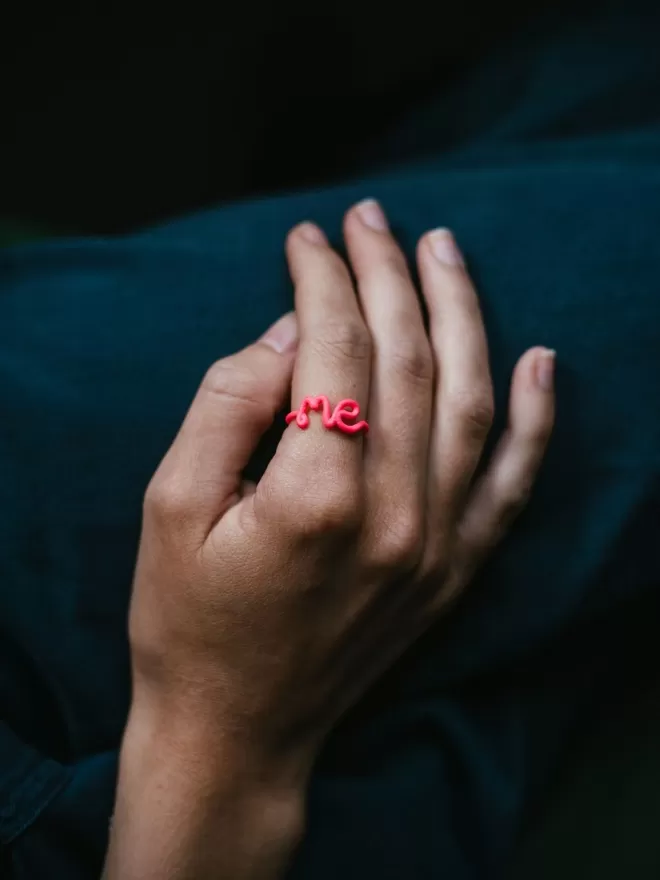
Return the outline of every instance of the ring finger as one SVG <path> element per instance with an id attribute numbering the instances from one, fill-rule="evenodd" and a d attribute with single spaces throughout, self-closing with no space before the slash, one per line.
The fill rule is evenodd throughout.
<path id="1" fill-rule="evenodd" d="M 437 230 L 422 238 L 418 248 L 418 261 L 423 290 L 429 309 L 430 333 L 440 377 L 438 385 L 430 452 L 429 523 L 430 534 L 438 536 L 428 544 L 432 554 L 454 529 L 481 456 L 493 416 L 493 395 L 485 331 L 477 297 L 453 237 L 447 230 Z"/>

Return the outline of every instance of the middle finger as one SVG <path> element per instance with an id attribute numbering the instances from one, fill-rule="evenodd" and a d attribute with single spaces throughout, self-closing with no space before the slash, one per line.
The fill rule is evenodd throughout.
<path id="1" fill-rule="evenodd" d="M 390 232 L 382 208 L 374 200 L 366 200 L 347 213 L 344 229 L 348 253 L 357 279 L 360 302 L 373 339 L 373 368 L 369 409 L 372 428 L 365 463 L 366 492 L 370 502 L 372 527 L 377 531 L 373 538 L 382 548 L 388 545 L 396 552 L 411 544 L 422 543 L 423 536 L 427 466 L 434 369 L 430 343 L 424 327 L 419 300 L 408 270 L 405 258 Z"/>

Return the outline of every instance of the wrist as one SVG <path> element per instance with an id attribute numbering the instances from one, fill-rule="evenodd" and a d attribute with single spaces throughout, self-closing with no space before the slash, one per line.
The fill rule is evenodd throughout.
<path id="1" fill-rule="evenodd" d="M 279 767 L 265 766 L 253 752 L 238 745 L 235 736 L 231 737 L 193 716 L 168 711 L 166 715 L 151 703 L 134 701 L 122 745 L 116 810 L 106 878 L 172 880 L 226 876 L 243 880 L 280 876 L 273 866 L 285 868 L 303 832 L 305 788 L 303 778 L 295 779 Z"/>
<path id="2" fill-rule="evenodd" d="M 188 703 L 173 704 L 168 700 L 155 706 L 153 699 L 143 702 L 134 698 L 124 737 L 124 749 L 145 753 L 153 751 L 166 756 L 174 767 L 185 766 L 189 773 L 198 771 L 206 780 L 210 779 L 219 786 L 232 786 L 243 791 L 281 791 L 304 792 L 311 772 L 312 756 L 298 748 L 291 752 L 277 754 L 250 729 L 250 725 L 223 718 Z"/>

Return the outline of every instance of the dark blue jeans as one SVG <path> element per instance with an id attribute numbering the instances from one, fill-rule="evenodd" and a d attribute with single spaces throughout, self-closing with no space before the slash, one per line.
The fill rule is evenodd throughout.
<path id="1" fill-rule="evenodd" d="M 369 195 L 381 199 L 409 255 L 420 233 L 439 224 L 453 227 L 479 286 L 488 330 L 499 414 L 503 414 L 512 365 L 527 345 L 544 344 L 558 349 L 558 423 L 530 509 L 451 619 L 432 630 L 341 724 L 319 760 L 310 795 L 309 831 L 292 871 L 293 878 L 495 878 L 502 870 L 525 816 L 547 784 L 571 735 L 598 714 L 615 711 L 617 694 L 650 665 L 659 602 L 660 560 L 660 77 L 651 26 L 630 18 L 608 30 L 593 27 L 510 53 L 449 96 L 406 121 L 377 152 L 383 173 L 355 184 L 216 210 L 121 240 L 54 243 L 0 252 L 0 722 L 0 855 L 11 878 L 94 878 L 100 871 L 113 799 L 117 752 L 129 700 L 129 670 L 125 623 L 144 487 L 171 440 L 207 365 L 252 340 L 292 303 L 281 249 L 287 228 L 306 217 L 321 223 L 338 245 L 341 214 L 355 200 Z M 253 469 L 258 476 L 270 452 L 266 447 Z M 446 151 L 448 117 L 454 120 L 451 148 Z"/>

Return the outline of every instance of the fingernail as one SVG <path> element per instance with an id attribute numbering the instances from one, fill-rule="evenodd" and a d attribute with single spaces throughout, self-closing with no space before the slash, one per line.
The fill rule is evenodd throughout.
<path id="1" fill-rule="evenodd" d="M 298 338 L 298 326 L 296 316 L 294 312 L 290 312 L 279 319 L 276 323 L 271 326 L 261 338 L 261 342 L 268 345 L 279 353 L 283 353 L 294 347 Z"/>
<path id="2" fill-rule="evenodd" d="M 327 244 L 327 238 L 321 229 L 313 223 L 303 223 L 298 228 L 298 233 L 308 242 L 312 244 L 319 245 Z"/>
<path id="3" fill-rule="evenodd" d="M 444 228 L 440 228 L 429 233 L 428 237 L 432 252 L 438 261 L 446 265 L 454 267 L 464 265 L 463 257 L 450 230 Z"/>
<path id="4" fill-rule="evenodd" d="M 554 383 L 554 373 L 556 356 L 556 352 L 550 349 L 546 349 L 537 357 L 536 368 L 536 380 L 539 387 L 546 392 L 552 391 Z"/>
<path id="5" fill-rule="evenodd" d="M 357 204 L 356 209 L 359 217 L 366 226 L 375 231 L 383 232 L 388 230 L 388 223 L 385 215 L 379 203 L 373 199 L 367 199 Z"/>

